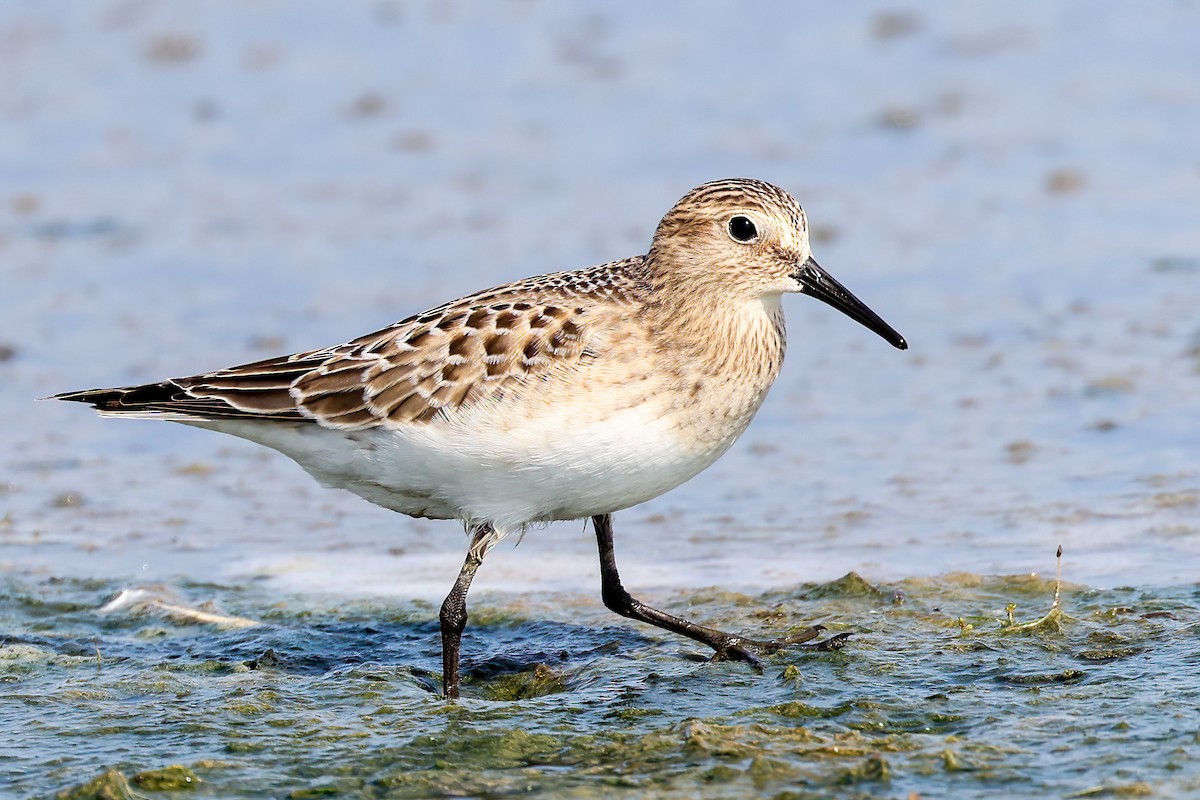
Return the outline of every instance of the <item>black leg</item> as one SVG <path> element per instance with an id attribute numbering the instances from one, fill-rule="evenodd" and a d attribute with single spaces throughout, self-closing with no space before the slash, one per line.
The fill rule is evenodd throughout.
<path id="1" fill-rule="evenodd" d="M 443 689 L 446 700 L 459 698 L 460 675 L 459 670 L 461 638 L 467 619 L 466 599 L 473 578 L 484 557 L 496 540 L 495 531 L 489 524 L 473 529 L 471 544 L 456 582 L 442 604 L 439 617 L 442 637 L 443 675 Z"/>
<path id="2" fill-rule="evenodd" d="M 608 608 L 622 616 L 657 626 L 700 642 L 714 649 L 714 660 L 730 659 L 747 661 L 756 665 L 760 664 L 758 654 L 770 653 L 817 638 L 824 627 L 814 626 L 792 636 L 763 641 L 755 640 L 706 627 L 650 607 L 630 595 L 622 585 L 616 565 L 613 544 L 611 515 L 606 514 L 592 517 L 599 550 L 603 601 Z M 814 646 L 823 649 L 837 649 L 850 634 L 841 634 Z"/>

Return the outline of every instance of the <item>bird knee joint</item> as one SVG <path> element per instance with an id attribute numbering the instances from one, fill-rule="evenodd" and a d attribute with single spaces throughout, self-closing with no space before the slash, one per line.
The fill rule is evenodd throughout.
<path id="1" fill-rule="evenodd" d="M 626 617 L 633 616 L 638 603 L 629 593 L 622 589 L 613 591 L 602 591 L 602 599 L 606 607 L 618 614 Z"/>

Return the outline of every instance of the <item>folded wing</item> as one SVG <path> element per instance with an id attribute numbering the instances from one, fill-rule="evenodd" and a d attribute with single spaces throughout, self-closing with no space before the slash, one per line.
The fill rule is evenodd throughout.
<path id="1" fill-rule="evenodd" d="M 91 403 L 102 415 L 147 417 L 183 421 L 238 419 L 313 421 L 327 427 L 345 429 L 428 423 L 457 409 L 504 395 L 531 380 L 550 378 L 556 370 L 575 368 L 595 355 L 585 347 L 587 309 L 567 302 L 524 303 L 500 295 L 457 302 L 339 346 L 265 360 L 199 375 L 138 386 L 70 392 L 54 396 L 58 399 Z"/>

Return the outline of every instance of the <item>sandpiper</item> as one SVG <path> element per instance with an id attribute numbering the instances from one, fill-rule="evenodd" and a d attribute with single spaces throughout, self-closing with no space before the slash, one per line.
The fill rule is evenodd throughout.
<path id="1" fill-rule="evenodd" d="M 101 415 L 170 420 L 241 437 L 285 453 L 325 486 L 346 489 L 381 506 L 415 517 L 459 520 L 471 540 L 463 566 L 440 611 L 444 697 L 460 696 L 459 657 L 469 584 L 489 550 L 505 536 L 535 523 L 591 518 L 598 541 L 604 604 L 619 614 L 681 634 L 713 648 L 716 658 L 747 659 L 816 637 L 819 626 L 797 636 L 761 641 L 718 631 L 646 606 L 624 590 L 614 560 L 611 515 L 660 495 L 695 476 L 727 451 L 749 424 L 780 370 L 786 345 L 782 293 L 806 293 L 847 314 L 901 350 L 908 346 L 899 334 L 819 266 L 811 254 L 805 213 L 791 195 L 774 185 L 748 178 L 709 182 L 687 193 L 660 221 L 647 254 L 581 270 L 542 275 L 473 294 L 340 345 L 145 385 L 63 393 L 56 398 L 91 403 Z"/>

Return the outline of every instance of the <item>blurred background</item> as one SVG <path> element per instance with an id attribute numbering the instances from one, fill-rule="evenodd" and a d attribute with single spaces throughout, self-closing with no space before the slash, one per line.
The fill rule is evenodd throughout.
<path id="1" fill-rule="evenodd" d="M 219 435 L 167 424 L 100 420 L 82 407 L 35 400 L 65 390 L 148 381 L 336 343 L 487 285 L 644 253 L 659 217 L 689 188 L 709 179 L 747 175 L 785 186 L 808 210 L 818 260 L 910 340 L 903 354 L 808 297 L 788 297 L 789 361 L 759 417 L 729 456 L 681 489 L 616 517 L 618 550 L 629 587 L 778 587 L 857 571 L 876 580 L 954 572 L 1050 572 L 1060 543 L 1069 580 L 1098 585 L 1192 582 L 1200 565 L 1195 409 L 1200 397 L 1200 58 L 1197 2 L 869 3 L 221 2 L 10 0 L 0 6 L 0 566 L 10 574 L 134 580 L 264 580 L 279 588 L 440 598 L 457 570 L 465 544 L 455 524 L 410 520 L 316 485 L 284 457 Z M 483 589 L 591 592 L 598 583 L 590 532 L 560 523 L 494 553 L 476 583 Z"/>

